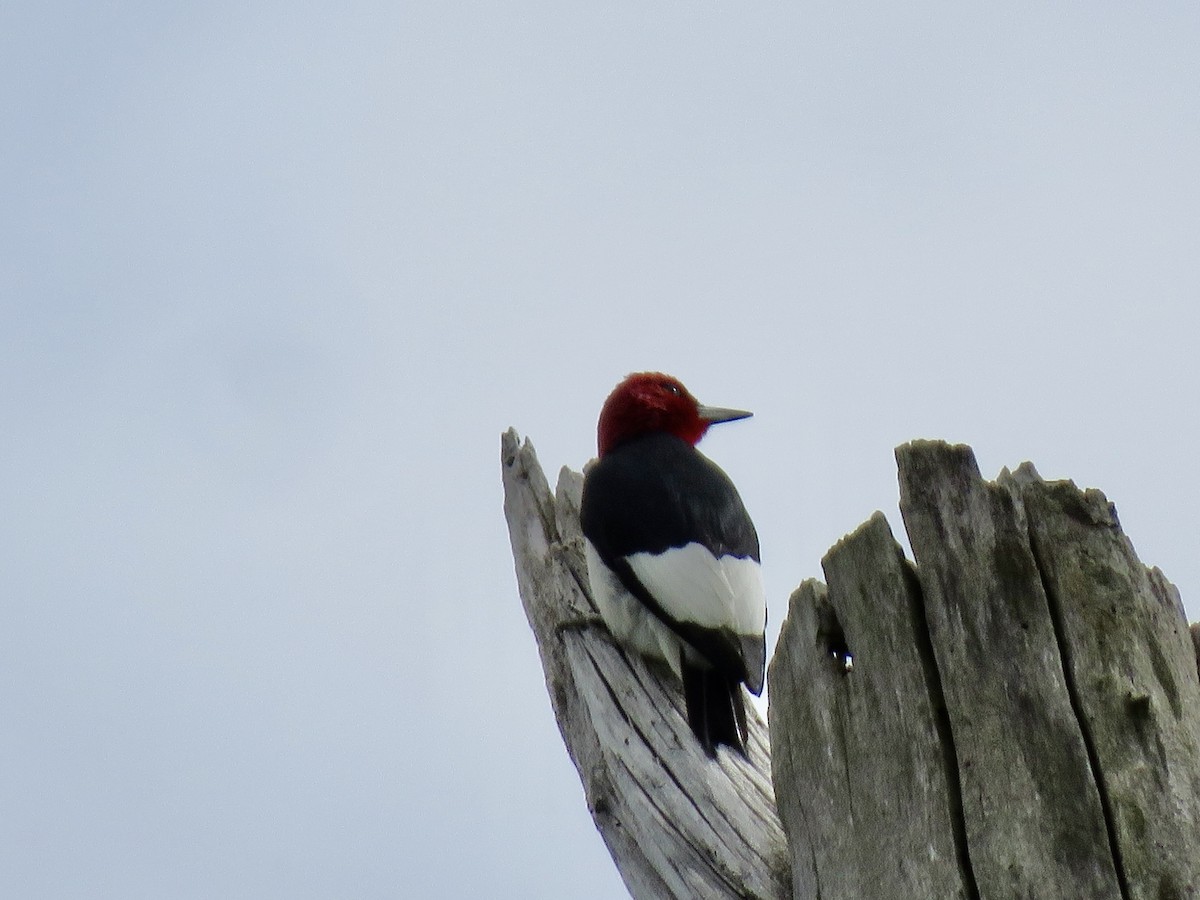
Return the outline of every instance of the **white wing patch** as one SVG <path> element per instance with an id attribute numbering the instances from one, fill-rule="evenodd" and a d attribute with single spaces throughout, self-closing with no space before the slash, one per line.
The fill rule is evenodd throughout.
<path id="1" fill-rule="evenodd" d="M 626 590 L 618 577 L 601 559 L 590 540 L 584 540 L 589 576 L 593 597 L 604 621 L 617 639 L 643 655 L 664 660 L 674 671 L 682 679 L 681 657 L 686 645 L 638 599 Z"/>
<path id="2" fill-rule="evenodd" d="M 741 635 L 759 635 L 765 630 L 766 609 L 765 594 L 759 564 L 752 559 L 730 556 L 716 557 L 703 545 L 693 542 L 681 548 L 672 548 L 660 554 L 636 553 L 627 558 L 634 573 L 667 614 L 679 622 L 688 622 L 709 628 L 728 628 Z"/>

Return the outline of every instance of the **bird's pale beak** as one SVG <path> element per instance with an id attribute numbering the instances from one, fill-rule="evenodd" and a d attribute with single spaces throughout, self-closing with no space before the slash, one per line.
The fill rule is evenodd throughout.
<path id="1" fill-rule="evenodd" d="M 696 410 L 701 421 L 711 424 L 726 422 L 752 417 L 752 412 L 742 410 L 712 407 L 701 405 Z"/>

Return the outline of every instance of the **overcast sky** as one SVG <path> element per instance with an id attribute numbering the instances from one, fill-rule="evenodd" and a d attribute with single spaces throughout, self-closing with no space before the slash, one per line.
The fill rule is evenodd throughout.
<path id="1" fill-rule="evenodd" d="M 593 455 L 595 417 L 607 392 L 626 372 L 654 368 L 677 374 L 703 402 L 754 409 L 755 419 L 715 430 L 703 446 L 737 481 L 762 537 L 773 641 L 793 586 L 819 572 L 824 550 L 880 508 L 900 532 L 892 447 L 914 437 L 970 442 L 987 476 L 1023 461 L 1107 492 L 1144 561 L 1161 566 L 1200 619 L 1196 457 L 1200 387 L 1200 8 L 1193 3 L 920 4 L 218 3 L 7 3 L 0 12 L 0 510 L 0 894 L 25 898 L 616 898 L 624 895 L 558 736 L 517 592 L 501 508 L 499 433 L 511 424 L 532 438 L 550 476 Z"/>

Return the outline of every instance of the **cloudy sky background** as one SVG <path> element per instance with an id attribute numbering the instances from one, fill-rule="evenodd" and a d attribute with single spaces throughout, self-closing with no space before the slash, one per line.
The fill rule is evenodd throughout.
<path id="1" fill-rule="evenodd" d="M 917 436 L 972 443 L 986 475 L 1031 458 L 1043 473 L 1107 491 L 1145 562 L 1162 566 L 1200 619 L 1196 472 L 1200 255 L 1200 10 L 1193 4 L 1020 4 L 992 10 L 955 4 L 464 4 L 13 3 L 0 11 L 0 414 L 0 716 L 0 894 L 17 897 L 383 897 L 612 898 L 624 895 L 554 726 L 532 638 L 521 614 L 501 510 L 499 433 L 511 424 L 533 439 L 549 474 L 589 459 L 601 400 L 626 372 L 655 367 L 680 376 L 704 402 L 754 409 L 755 419 L 714 431 L 704 446 L 736 479 L 762 535 L 774 639 L 791 591 L 831 544 L 879 507 L 899 530 L 892 447 Z"/>

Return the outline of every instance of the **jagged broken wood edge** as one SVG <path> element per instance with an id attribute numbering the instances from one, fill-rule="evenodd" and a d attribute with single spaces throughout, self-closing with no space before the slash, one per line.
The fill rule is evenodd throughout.
<path id="1" fill-rule="evenodd" d="M 722 748 L 716 761 L 707 759 L 688 728 L 681 707 L 681 688 L 672 675 L 620 650 L 604 628 L 588 622 L 597 615 L 589 597 L 578 515 L 582 476 L 564 468 L 553 495 L 531 445 L 510 428 L 500 441 L 505 507 L 521 599 L 538 645 L 552 706 L 565 744 L 579 774 L 591 814 L 632 896 L 638 900 L 697 897 L 778 900 L 791 896 L 788 849 L 775 805 L 766 725 L 750 706 L 749 761 Z"/>
<path id="2" fill-rule="evenodd" d="M 828 899 L 876 896 L 885 882 L 891 896 L 1087 896 L 1091 897 L 1194 896 L 1200 875 L 1200 627 L 1186 625 L 1178 595 L 1159 571 L 1142 566 L 1102 494 L 1040 479 L 1031 465 L 984 483 L 968 447 L 921 441 L 898 448 L 902 510 L 917 564 L 908 563 L 881 513 L 841 542 L 822 560 L 829 586 L 809 580 L 794 594 L 768 677 L 776 791 L 792 850 L 795 895 Z M 852 675 L 837 659 L 847 650 L 855 655 Z"/>
<path id="3" fill-rule="evenodd" d="M 808 578 L 792 596 L 768 675 L 774 774 L 780 813 L 792 848 L 793 896 L 848 899 L 873 897 L 974 898 L 961 854 L 946 763 L 939 700 L 928 681 L 928 649 L 916 604 L 916 578 L 881 512 L 832 549 L 823 561 L 830 587 Z"/>

